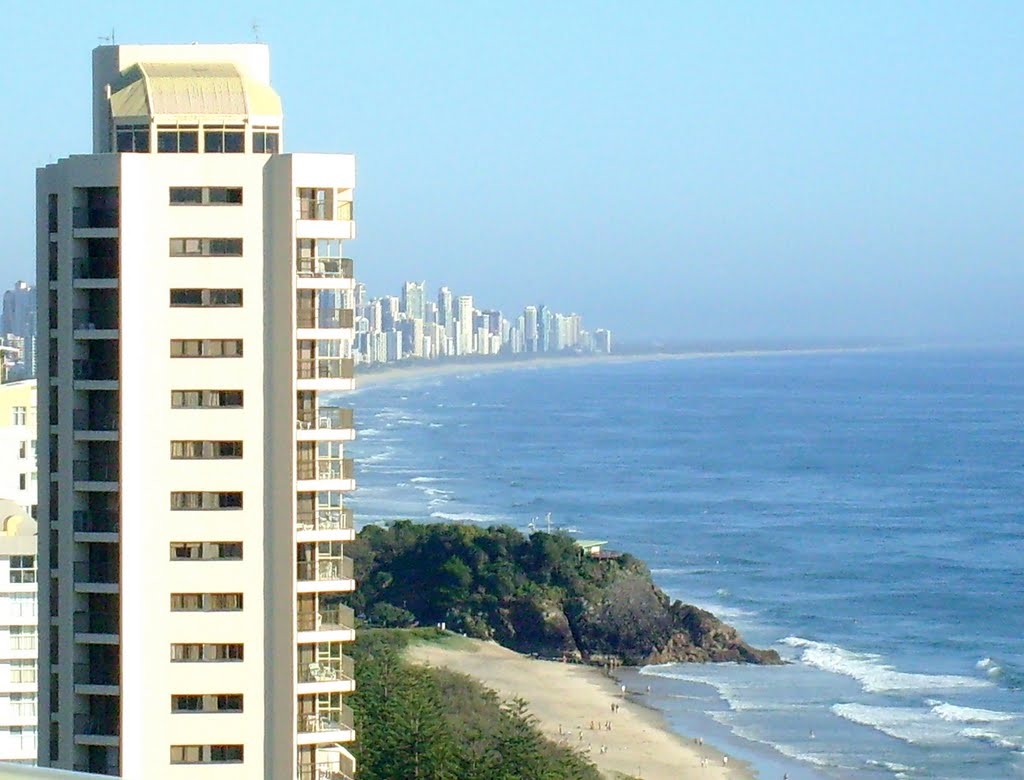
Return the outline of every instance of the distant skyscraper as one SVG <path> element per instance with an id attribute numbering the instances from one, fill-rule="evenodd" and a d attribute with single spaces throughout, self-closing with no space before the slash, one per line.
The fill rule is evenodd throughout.
<path id="1" fill-rule="evenodd" d="M 426 301 L 424 305 L 424 315 L 423 320 L 426 325 L 432 325 L 437 323 L 438 307 L 434 302 Z"/>
<path id="2" fill-rule="evenodd" d="M 473 297 L 468 295 L 462 295 L 457 298 L 457 314 L 459 325 L 459 354 L 466 355 L 474 353 L 474 334 L 475 336 Z"/>
<path id="3" fill-rule="evenodd" d="M 37 301 L 35 288 L 24 281 L 18 281 L 14 287 L 3 294 L 3 309 L 0 318 L 0 335 L 11 334 L 21 339 L 22 354 L 11 376 L 23 379 L 35 376 L 35 348 L 37 324 Z"/>
<path id="4" fill-rule="evenodd" d="M 542 305 L 538 309 L 538 332 L 537 336 L 538 340 L 538 351 L 542 352 L 546 352 L 550 351 L 552 313 L 546 306 Z"/>
<path id="5" fill-rule="evenodd" d="M 403 284 L 401 295 L 401 311 L 409 316 L 410 318 L 424 320 L 425 286 L 425 282 L 417 283 L 408 281 Z"/>
<path id="6" fill-rule="evenodd" d="M 381 329 L 385 331 L 391 331 L 395 330 L 400 310 L 400 303 L 398 298 L 394 296 L 385 296 L 380 299 L 381 307 Z"/>
<path id="7" fill-rule="evenodd" d="M 524 330 L 525 352 L 536 352 L 538 348 L 538 341 L 537 337 L 538 331 L 538 315 L 537 308 L 531 305 L 524 308 Z"/>
<path id="8" fill-rule="evenodd" d="M 606 354 L 611 354 L 612 350 L 612 334 L 610 330 L 604 329 L 598 329 L 594 334 L 594 351 Z"/>
<path id="9" fill-rule="evenodd" d="M 448 335 L 452 335 L 450 329 L 454 318 L 453 307 L 453 295 L 451 291 L 448 287 L 441 287 L 438 292 L 437 311 L 437 323 L 448 330 Z"/>

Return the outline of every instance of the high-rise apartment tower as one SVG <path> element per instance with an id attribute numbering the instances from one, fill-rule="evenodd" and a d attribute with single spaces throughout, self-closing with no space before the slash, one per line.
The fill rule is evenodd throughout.
<path id="1" fill-rule="evenodd" d="M 271 87 L 267 46 L 257 45 L 103 46 L 93 52 L 93 154 L 70 156 L 37 172 L 37 215 L 39 302 L 40 622 L 40 764 L 138 778 L 310 780 L 351 775 L 352 718 L 343 698 L 355 685 L 344 643 L 353 639 L 353 621 L 342 596 L 354 587 L 350 562 L 342 553 L 354 530 L 342 495 L 355 486 L 344 446 L 354 435 L 351 411 L 331 403 L 328 394 L 352 389 L 352 313 L 340 304 L 352 287 L 352 263 L 342 255 L 343 241 L 353 238 L 354 157 L 284 153 L 281 102 Z"/>

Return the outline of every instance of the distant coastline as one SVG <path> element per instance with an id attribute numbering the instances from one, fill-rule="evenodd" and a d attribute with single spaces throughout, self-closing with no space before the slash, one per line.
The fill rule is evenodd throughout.
<path id="1" fill-rule="evenodd" d="M 897 350 L 903 347 L 869 345 L 802 348 L 752 349 L 623 353 L 608 355 L 580 354 L 553 355 L 549 354 L 518 356 L 507 358 L 474 358 L 422 361 L 411 361 L 356 369 L 356 387 L 361 388 L 463 374 L 493 373 L 502 371 L 563 366 L 577 366 L 685 360 L 852 354 L 859 354 Z"/>

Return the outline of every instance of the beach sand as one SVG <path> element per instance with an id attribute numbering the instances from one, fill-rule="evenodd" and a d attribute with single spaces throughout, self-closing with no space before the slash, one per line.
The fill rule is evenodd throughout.
<path id="1" fill-rule="evenodd" d="M 595 667 L 540 660 L 521 655 L 491 642 L 459 638 L 442 644 L 418 643 L 408 649 L 410 661 L 470 675 L 506 699 L 518 696 L 525 700 L 544 734 L 554 741 L 561 741 L 581 749 L 607 778 L 638 777 L 648 780 L 728 779 L 740 780 L 754 777 L 748 764 L 732 759 L 723 764 L 723 754 L 706 745 L 672 734 L 660 714 L 638 703 L 642 692 L 632 692 L 623 697 L 618 683 Z M 598 728 L 608 722 L 612 724 L 612 730 Z M 618 712 L 612 712 L 612 703 L 619 705 Z M 702 767 L 702 758 L 707 759 L 708 767 Z"/>

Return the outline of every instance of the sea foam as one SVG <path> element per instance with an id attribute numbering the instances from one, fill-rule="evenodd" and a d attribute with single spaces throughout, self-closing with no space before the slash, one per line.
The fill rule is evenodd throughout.
<path id="1" fill-rule="evenodd" d="M 858 681 L 867 693 L 945 691 L 968 688 L 973 689 L 991 686 L 989 681 L 958 675 L 937 675 L 902 672 L 885 663 L 879 655 L 870 653 L 860 653 L 848 650 L 836 645 L 791 636 L 781 640 L 783 644 L 800 650 L 800 661 L 821 670 L 850 677 Z"/>

